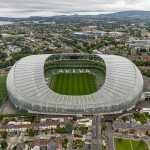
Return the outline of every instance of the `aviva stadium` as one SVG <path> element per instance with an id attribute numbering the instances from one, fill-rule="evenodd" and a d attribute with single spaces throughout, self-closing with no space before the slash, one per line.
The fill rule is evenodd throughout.
<path id="1" fill-rule="evenodd" d="M 7 87 L 10 101 L 14 104 L 17 108 L 26 112 L 34 113 L 47 114 L 69 114 L 106 114 L 119 113 L 133 108 L 140 99 L 143 88 L 143 81 L 142 76 L 140 72 L 136 66 L 129 60 L 125 58 L 120 56 L 99 54 L 45 54 L 41 55 L 34 55 L 23 58 L 17 62 L 15 64 L 10 71 L 7 78 Z"/>

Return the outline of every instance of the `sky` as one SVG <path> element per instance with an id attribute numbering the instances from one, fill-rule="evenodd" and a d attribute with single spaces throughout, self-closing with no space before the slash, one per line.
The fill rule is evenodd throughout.
<path id="1" fill-rule="evenodd" d="M 82 15 L 91 14 L 98 14 L 116 12 L 120 11 L 135 10 L 150 10 L 150 0 L 0 0 L 0 17 L 20 17 L 39 16 L 46 16 L 63 15 L 67 15 L 78 14 Z"/>

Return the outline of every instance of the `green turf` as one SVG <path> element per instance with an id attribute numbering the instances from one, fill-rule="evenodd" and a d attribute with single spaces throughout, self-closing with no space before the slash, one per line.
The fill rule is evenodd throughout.
<path id="1" fill-rule="evenodd" d="M 98 89 L 98 88 L 95 75 L 84 73 L 76 74 L 78 73 L 68 73 L 70 74 L 64 73 L 60 73 L 62 74 L 58 74 L 54 75 L 54 76 L 51 83 L 50 88 L 54 91 L 60 94 L 67 95 L 87 95 L 97 91 Z"/>
<path id="2" fill-rule="evenodd" d="M 142 142 L 138 140 L 131 140 L 131 143 L 130 140 L 126 139 L 115 138 L 115 144 L 116 150 L 132 150 L 133 147 L 133 150 L 148 150 L 148 146 L 146 142 L 142 141 L 144 142 Z M 132 143 L 132 147 L 131 149 L 131 145 Z"/>
<path id="3" fill-rule="evenodd" d="M 6 82 L 6 76 L 4 76 L 0 75 L 0 105 L 4 102 L 7 96 Z"/>
<path id="4" fill-rule="evenodd" d="M 116 138 L 115 141 L 116 150 L 132 150 L 131 145 L 129 140 L 125 139 L 121 139 L 121 140 L 118 138 Z"/>
<path id="5" fill-rule="evenodd" d="M 134 150 L 148 150 L 148 148 L 147 143 L 143 141 L 144 142 L 132 140 L 131 141 L 133 149 Z"/>

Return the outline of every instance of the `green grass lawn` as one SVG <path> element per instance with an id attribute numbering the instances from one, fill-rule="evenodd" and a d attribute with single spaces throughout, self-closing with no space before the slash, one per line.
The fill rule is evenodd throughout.
<path id="1" fill-rule="evenodd" d="M 116 150 L 132 150 L 130 143 L 130 141 L 126 139 L 124 139 L 116 138 L 115 140 Z"/>
<path id="2" fill-rule="evenodd" d="M 5 99 L 7 96 L 6 81 L 6 78 L 8 77 L 0 75 L 0 106 L 5 100 Z"/>
<path id="3" fill-rule="evenodd" d="M 52 90 L 58 93 L 65 95 L 87 95 L 97 91 L 98 89 L 97 83 L 96 81 L 96 77 L 94 75 L 85 73 L 77 74 L 78 73 L 73 73 L 65 74 L 67 73 L 63 73 L 59 74 L 56 74 L 53 78 L 50 87 Z"/>
<path id="4" fill-rule="evenodd" d="M 131 141 L 133 148 L 133 150 L 148 150 L 148 148 L 147 143 L 143 141 L 144 142 L 132 140 Z"/>
<path id="5" fill-rule="evenodd" d="M 131 140 L 131 142 L 130 144 L 130 140 L 126 139 L 115 138 L 115 142 L 116 150 L 132 150 L 131 145 L 132 143 L 133 150 L 148 150 L 148 148 L 147 143 L 143 141 L 144 142 L 142 142 L 138 140 Z"/>

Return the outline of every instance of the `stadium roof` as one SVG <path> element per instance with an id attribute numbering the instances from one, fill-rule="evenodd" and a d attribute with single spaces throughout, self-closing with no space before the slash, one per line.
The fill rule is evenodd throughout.
<path id="1" fill-rule="evenodd" d="M 139 99 L 140 96 L 143 89 L 143 80 L 140 72 L 137 68 L 132 62 L 127 59 L 123 57 L 112 55 L 94 54 L 101 58 L 102 58 L 106 66 L 106 76 L 105 81 L 102 87 L 96 92 L 92 94 L 88 95 L 75 96 L 63 95 L 56 93 L 50 89 L 47 85 L 45 81 L 44 74 L 44 65 L 46 61 L 52 54 L 46 54 L 44 55 L 34 55 L 26 57 L 20 60 L 13 66 L 8 75 L 7 82 L 7 87 L 9 94 L 11 100 L 15 105 L 28 110 L 32 112 L 51 113 L 49 112 L 60 113 L 97 113 L 95 112 L 103 113 L 116 112 L 122 110 L 127 109 L 135 105 Z M 86 55 L 85 53 L 80 55 Z M 55 54 L 58 55 L 63 55 L 61 54 Z"/>

